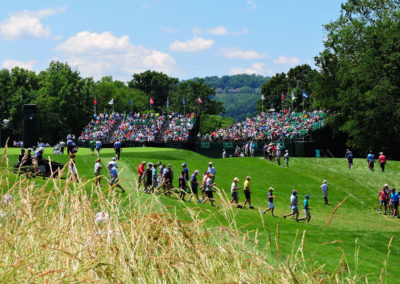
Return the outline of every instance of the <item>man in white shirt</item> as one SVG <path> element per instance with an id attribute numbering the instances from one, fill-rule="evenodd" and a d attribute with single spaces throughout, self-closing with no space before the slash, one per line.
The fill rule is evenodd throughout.
<path id="1" fill-rule="evenodd" d="M 323 182 L 321 186 L 320 187 L 321 191 L 322 189 L 322 195 L 324 199 L 325 203 L 325 205 L 328 205 L 328 188 L 327 181 L 325 180 L 323 180 Z"/>

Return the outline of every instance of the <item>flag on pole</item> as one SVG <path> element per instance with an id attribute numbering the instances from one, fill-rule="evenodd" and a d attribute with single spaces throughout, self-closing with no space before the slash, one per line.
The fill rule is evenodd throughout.
<path id="1" fill-rule="evenodd" d="M 292 101 L 295 100 L 295 96 L 293 92 L 292 93 L 291 97 Z"/>
<path id="2" fill-rule="evenodd" d="M 167 97 L 166 107 L 169 108 L 169 98 Z"/>
<path id="3" fill-rule="evenodd" d="M 200 98 L 202 97 L 198 97 L 198 103 L 201 104 L 203 103 L 202 99 Z"/>
<path id="4" fill-rule="evenodd" d="M 150 105 L 153 105 L 154 103 L 154 101 L 152 97 L 151 96 L 149 101 Z"/>
<path id="5" fill-rule="evenodd" d="M 133 103 L 132 98 L 130 98 L 129 104 L 132 105 Z"/>
<path id="6" fill-rule="evenodd" d="M 185 97 L 183 97 L 182 102 L 184 106 L 186 103 Z"/>
<path id="7" fill-rule="evenodd" d="M 97 105 L 97 101 L 98 100 L 94 99 L 93 104 L 96 105 Z"/>
<path id="8" fill-rule="evenodd" d="M 302 94 L 304 99 L 305 97 L 306 99 L 310 97 L 309 96 L 304 90 Z"/>
<path id="9" fill-rule="evenodd" d="M 281 98 L 282 101 L 285 100 L 285 96 L 283 92 L 282 91 Z"/>
<path id="10" fill-rule="evenodd" d="M 112 98 L 109 102 L 109 105 L 113 105 L 114 104 L 114 100 Z"/>
<path id="11" fill-rule="evenodd" d="M 261 100 L 264 101 L 265 101 L 265 97 L 262 93 Z"/>

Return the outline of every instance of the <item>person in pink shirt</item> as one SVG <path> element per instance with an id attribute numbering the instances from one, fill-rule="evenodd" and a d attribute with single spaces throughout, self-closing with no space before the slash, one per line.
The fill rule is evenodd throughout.
<path id="1" fill-rule="evenodd" d="M 378 153 L 380 154 L 378 160 L 379 160 L 382 171 L 383 172 L 384 172 L 386 163 L 386 157 L 383 153 L 383 152 Z"/>

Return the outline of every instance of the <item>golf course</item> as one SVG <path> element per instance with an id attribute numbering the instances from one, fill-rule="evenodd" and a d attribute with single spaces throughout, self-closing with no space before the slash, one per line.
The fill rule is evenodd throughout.
<path id="1" fill-rule="evenodd" d="M 79 253 L 67 251 L 67 247 L 77 244 L 65 244 L 48 254 L 44 253 L 39 256 L 46 259 L 43 264 L 29 263 L 29 258 L 44 247 L 40 242 L 57 232 L 49 241 L 61 246 L 61 235 L 75 228 L 94 228 L 94 215 L 101 211 L 108 212 L 111 224 L 121 222 L 121 232 L 132 230 L 133 222 L 138 229 L 149 221 L 150 216 L 168 216 L 154 228 L 150 226 L 149 232 L 161 230 L 163 226 L 179 231 L 181 224 L 199 230 L 191 236 L 195 250 L 193 263 L 182 266 L 190 270 L 186 273 L 175 267 L 166 272 L 160 272 L 157 262 L 150 261 L 146 265 L 149 278 L 140 278 L 146 273 L 139 271 L 129 274 L 138 281 L 189 281 L 200 278 L 203 282 L 246 281 L 246 273 L 253 276 L 249 280 L 266 279 L 264 275 L 271 275 L 270 280 L 279 282 L 286 277 L 294 282 L 334 281 L 339 282 L 355 282 L 367 280 L 371 283 L 399 281 L 397 265 L 400 261 L 399 237 L 400 229 L 400 220 L 379 214 L 377 195 L 383 184 L 388 183 L 390 187 L 399 187 L 400 162 L 389 161 L 385 173 L 376 167 L 374 173 L 368 170 L 365 159 L 354 159 L 354 170 L 348 170 L 346 158 L 290 158 L 289 168 L 259 157 L 212 159 L 187 150 L 143 147 L 139 148 L 123 148 L 118 166 L 120 183 L 127 192 L 121 193 L 108 185 L 108 175 L 107 164 L 114 155 L 113 149 L 103 149 L 100 154 L 103 178 L 101 191 L 95 187 L 93 168 L 96 158 L 88 149 L 81 148 L 76 155 L 75 162 L 81 183 L 70 182 L 66 168 L 62 177 L 53 179 L 31 178 L 13 173 L 12 166 L 18 160 L 19 148 L 1 149 L 2 162 L 0 176 L 1 193 L 13 196 L 12 204 L 2 206 L 5 212 L 11 205 L 14 211 L 13 217 L 3 214 L 1 219 L 0 234 L 2 238 L 0 249 L 9 251 L 8 256 L 0 262 L 0 274 L 7 279 L 26 279 L 57 280 L 61 279 L 79 281 L 93 281 L 101 279 L 126 281 L 122 266 L 114 269 L 117 254 L 121 253 L 121 247 L 103 259 L 101 266 L 93 261 L 85 266 L 86 278 L 80 278 L 80 268 L 73 267 L 74 258 L 82 260 L 86 233 L 74 237 L 80 245 Z M 174 171 L 174 187 L 177 187 L 182 163 L 186 163 L 190 174 L 199 169 L 199 181 L 209 162 L 213 162 L 216 172 L 215 206 L 200 204 L 194 198 L 189 202 L 180 201 L 177 193 L 169 198 L 161 193 L 147 194 L 137 188 L 137 167 L 142 161 L 167 164 L 171 164 Z M 293 189 L 297 189 L 300 205 L 306 194 L 310 195 L 309 204 L 312 217 L 309 224 L 281 218 L 285 214 L 290 213 L 290 196 Z M 197 261 L 202 262 L 202 253 L 195 244 L 206 240 L 208 245 L 214 249 L 215 260 L 229 251 L 229 257 L 224 259 L 222 267 L 206 266 L 213 270 L 213 278 L 204 267 L 200 273 L 194 268 Z M 234 177 L 239 177 L 239 204 L 244 202 L 243 186 L 246 176 L 251 176 L 252 204 L 256 209 L 231 207 L 230 202 L 230 187 Z M 275 217 L 261 212 L 267 208 L 267 193 L 270 186 L 275 188 Z M 102 253 L 107 254 L 105 247 L 112 237 L 108 236 L 90 251 L 91 259 L 96 260 Z M 52 148 L 46 148 L 44 156 L 50 160 L 66 164 L 69 160 L 68 155 L 52 155 Z M 182 245 L 182 252 L 158 251 L 160 258 L 164 254 L 176 254 L 176 259 L 182 253 L 189 259 L 184 242 L 180 244 L 177 237 L 175 245 Z M 323 179 L 327 179 L 329 204 L 324 204 L 320 187 Z M 84 210 L 67 225 L 57 225 L 71 214 L 68 210 Z M 154 247 L 161 246 L 165 239 L 153 238 L 150 242 Z M 131 265 L 136 266 L 141 260 L 134 258 Z M 48 267 L 49 271 L 41 271 L 40 265 Z M 305 214 L 299 204 L 300 218 Z M 246 260 L 240 259 L 242 252 L 237 250 L 243 250 Z M 252 266 L 268 268 L 266 272 Z M 225 264 L 233 270 L 228 273 Z M 260 262 L 258 257 L 263 257 L 265 263 Z M 77 206 L 81 202 L 86 205 Z"/>

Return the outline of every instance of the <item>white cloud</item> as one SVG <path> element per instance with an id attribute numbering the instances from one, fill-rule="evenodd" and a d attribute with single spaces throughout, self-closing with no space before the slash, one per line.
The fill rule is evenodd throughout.
<path id="1" fill-rule="evenodd" d="M 205 39 L 201 37 L 195 36 L 193 38 L 188 40 L 184 42 L 176 40 L 171 45 L 170 43 L 169 49 L 173 51 L 188 52 L 198 52 L 207 49 L 211 48 L 214 44 L 214 41 L 211 39 Z"/>
<path id="2" fill-rule="evenodd" d="M 229 49 L 225 49 L 221 50 L 221 54 L 222 53 L 224 57 L 231 59 L 237 59 L 254 60 L 261 59 L 267 57 L 267 54 L 263 53 L 259 53 L 255 51 L 251 50 L 242 50 L 238 48 L 233 48 Z"/>
<path id="3" fill-rule="evenodd" d="M 178 33 L 179 31 L 179 29 L 177 29 L 170 27 L 166 26 L 162 26 L 161 29 L 161 31 L 168 33 Z"/>
<path id="4" fill-rule="evenodd" d="M 86 31 L 82 31 L 63 42 L 55 49 L 63 54 L 63 60 L 67 61 L 72 66 L 77 67 L 80 72 L 87 76 L 92 76 L 96 78 L 111 74 L 118 74 L 124 78 L 129 78 L 133 73 L 137 73 L 145 71 L 149 69 L 163 72 L 169 74 L 173 74 L 176 62 L 174 58 L 168 54 L 154 49 L 148 49 L 142 46 L 131 43 L 129 36 L 116 37 L 111 32 L 93 33 Z"/>
<path id="5" fill-rule="evenodd" d="M 43 18 L 64 12 L 67 8 L 64 7 L 56 9 L 47 9 L 35 11 L 31 11 L 25 10 L 14 14 L 2 22 L 0 24 L 0 33 L 5 40 L 11 40 L 26 37 L 42 38 L 49 37 L 51 33 L 51 30 L 49 26 L 45 26 L 41 21 Z"/>
<path id="6" fill-rule="evenodd" d="M 217 26 L 219 27 L 211 28 L 207 29 L 208 33 L 212 34 L 213 35 L 226 35 L 228 32 L 227 28 L 223 26 Z"/>
<path id="7" fill-rule="evenodd" d="M 246 68 L 238 67 L 233 67 L 229 70 L 229 74 L 231 75 L 242 74 L 248 74 L 253 75 L 251 74 L 266 75 L 271 75 L 273 74 L 272 70 L 266 67 L 264 63 L 257 62 L 259 63 L 257 63 L 252 64 L 250 67 Z"/>
<path id="8" fill-rule="evenodd" d="M 253 10 L 257 8 L 257 6 L 255 2 L 251 0 L 247 0 L 247 4 L 249 9 Z"/>
<path id="9" fill-rule="evenodd" d="M 278 58 L 273 61 L 274 64 L 283 65 L 287 65 L 291 66 L 296 65 L 300 62 L 300 59 L 296 57 L 279 56 Z"/>
<path id="10" fill-rule="evenodd" d="M 17 67 L 23 68 L 29 70 L 33 70 L 34 65 L 36 65 L 37 61 L 35 60 L 30 60 L 25 62 L 23 61 L 14 60 L 10 59 L 6 59 L 2 64 L 2 68 L 11 70 L 12 68 Z"/>
<path id="11" fill-rule="evenodd" d="M 192 33 L 195 35 L 205 34 L 214 35 L 234 35 L 238 36 L 239 35 L 247 34 L 249 33 L 247 29 L 244 28 L 240 31 L 230 31 L 224 26 L 216 26 L 218 27 L 210 28 L 206 28 L 196 27 L 192 28 Z"/>

